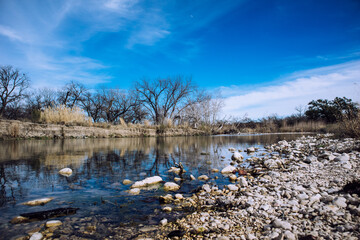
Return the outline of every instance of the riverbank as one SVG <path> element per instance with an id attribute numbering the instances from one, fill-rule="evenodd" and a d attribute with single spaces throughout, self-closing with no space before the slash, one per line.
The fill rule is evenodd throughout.
<path id="1" fill-rule="evenodd" d="M 26 122 L 15 120 L 2 120 L 0 122 L 0 139 L 42 139 L 65 138 L 109 138 L 132 137 L 169 136 L 188 136 L 205 135 L 205 132 L 195 129 L 189 128 L 181 128 L 159 127 L 140 125 L 133 125 L 129 126 L 105 124 L 99 124 L 92 126 L 84 126 L 64 124 L 63 125 L 57 124 L 46 124 Z"/>
<path id="2" fill-rule="evenodd" d="M 225 178 L 231 177 L 235 181 L 223 188 L 216 185 L 216 175 L 208 175 L 209 179 L 194 193 L 177 195 L 178 191 L 170 192 L 166 199 L 160 198 L 159 204 L 163 210 L 168 212 L 164 219 L 151 225 L 114 224 L 110 221 L 91 216 L 85 218 L 67 217 L 63 219 L 61 225 L 54 227 L 39 226 L 36 230 L 49 239 L 103 239 L 107 238 L 120 239 L 241 239 L 360 239 L 360 207 L 359 188 L 360 170 L 360 141 L 352 139 L 332 139 L 327 136 L 319 136 L 303 137 L 294 141 L 281 141 L 265 148 L 267 152 L 260 157 L 253 157 L 246 159 L 256 171 L 235 171 L 235 173 L 223 174 Z M 230 166 L 235 167 L 242 162 L 238 157 L 238 151 L 234 149 L 228 149 L 234 152 L 234 156 Z M 192 176 L 189 171 L 186 176 Z M 257 149 L 248 149 L 250 152 Z M 192 181 L 187 178 L 183 181 Z"/>

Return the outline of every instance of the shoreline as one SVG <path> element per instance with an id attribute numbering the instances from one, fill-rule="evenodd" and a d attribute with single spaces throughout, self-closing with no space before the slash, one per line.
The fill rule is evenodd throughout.
<path id="1" fill-rule="evenodd" d="M 217 136 L 246 136 L 269 135 L 294 134 L 317 134 L 313 132 L 278 132 L 270 133 L 242 132 L 235 134 L 211 134 L 204 131 L 188 127 L 187 128 L 181 127 L 168 127 L 164 128 L 153 126 L 135 125 L 129 126 L 105 124 L 102 126 L 85 126 L 66 124 L 51 124 L 27 122 L 16 120 L 8 120 L 0 119 L 0 140 L 15 140 L 38 139 L 50 139 L 103 138 L 115 138 L 138 137 L 161 137 L 184 136 L 206 136 L 210 135 Z"/>

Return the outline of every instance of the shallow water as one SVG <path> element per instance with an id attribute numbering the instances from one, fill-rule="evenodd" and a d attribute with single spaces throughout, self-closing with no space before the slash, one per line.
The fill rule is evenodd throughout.
<path id="1" fill-rule="evenodd" d="M 74 207 L 79 208 L 76 214 L 71 216 L 74 220 L 94 216 L 107 222 L 116 223 L 129 223 L 138 224 L 145 223 L 156 224 L 164 217 L 170 219 L 182 213 L 163 213 L 157 197 L 166 194 L 161 185 L 155 188 L 141 191 L 140 195 L 132 196 L 127 193 L 131 185 L 123 185 L 122 180 L 127 179 L 134 181 L 157 175 L 161 176 L 164 181 L 174 181 L 175 174 L 166 171 L 180 161 L 186 170 L 185 181 L 177 183 L 182 186 L 177 192 L 189 197 L 192 191 L 204 182 L 196 180 L 190 182 L 189 175 L 199 176 L 205 174 L 211 177 L 210 181 L 214 182 L 213 177 L 218 176 L 216 184 L 220 186 L 229 183 L 228 177 L 224 177 L 219 173 L 210 173 L 213 168 L 221 169 L 230 163 L 231 154 L 228 150 L 230 147 L 243 150 L 251 146 L 261 149 L 253 155 L 242 152 L 245 159 L 241 166 L 247 167 L 246 158 L 263 153 L 264 146 L 284 139 L 291 140 L 302 135 L 276 134 L 278 135 L 224 136 L 198 137 L 144 138 L 98 139 L 44 140 L 6 141 L 0 142 L 0 236 L 8 239 L 17 235 L 23 235 L 29 230 L 39 226 L 43 222 L 36 222 L 13 225 L 8 222 L 13 218 L 23 213 L 41 211 L 62 207 Z M 32 207 L 21 205 L 21 203 L 43 197 L 54 197 L 54 200 L 43 206 L 36 206 Z M 70 177 L 59 176 L 58 171 L 66 166 L 74 170 Z M 61 220 L 66 217 L 56 218 Z"/>

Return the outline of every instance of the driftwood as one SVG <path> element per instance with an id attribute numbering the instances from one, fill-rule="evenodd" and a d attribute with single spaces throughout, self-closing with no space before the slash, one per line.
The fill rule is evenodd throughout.
<path id="1" fill-rule="evenodd" d="M 33 212 L 20 214 L 20 216 L 27 218 L 30 220 L 34 219 L 40 220 L 44 220 L 50 218 L 63 216 L 75 214 L 76 212 L 79 208 L 56 208 L 58 209 L 54 209 L 45 211 Z"/>

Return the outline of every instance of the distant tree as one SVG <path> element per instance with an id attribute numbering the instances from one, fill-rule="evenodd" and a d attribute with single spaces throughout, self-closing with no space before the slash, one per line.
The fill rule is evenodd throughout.
<path id="1" fill-rule="evenodd" d="M 0 69 L 0 116 L 4 116 L 7 107 L 11 104 L 18 106 L 21 101 L 26 97 L 25 91 L 29 86 L 30 82 L 28 78 L 25 74 L 20 72 L 18 69 L 14 69 L 12 66 L 2 66 Z"/>
<path id="2" fill-rule="evenodd" d="M 94 93 L 87 92 L 84 96 L 81 102 L 81 105 L 84 110 L 88 115 L 88 116 L 92 118 L 94 122 L 100 122 L 102 118 L 103 114 L 104 103 L 104 99 L 100 90 L 96 90 L 98 91 Z"/>
<path id="3" fill-rule="evenodd" d="M 193 93 L 197 92 L 196 91 L 196 87 L 192 82 L 191 78 L 185 78 L 181 76 L 171 78 L 150 80 L 144 79 L 135 83 L 134 88 L 139 100 L 143 105 L 156 124 L 160 124 L 167 118 L 172 119 L 180 113 L 186 107 L 194 102 Z"/>
<path id="4" fill-rule="evenodd" d="M 58 92 L 58 104 L 63 105 L 69 108 L 73 108 L 75 106 L 80 104 L 84 99 L 85 95 L 88 90 L 87 89 L 83 84 L 73 81 L 71 81 L 71 82 L 65 85 L 63 89 Z"/>
<path id="5" fill-rule="evenodd" d="M 313 120 L 321 120 L 325 121 L 329 123 L 333 123 L 343 119 L 343 117 L 351 118 L 356 117 L 359 111 L 358 104 L 353 102 L 352 100 L 345 97 L 341 98 L 337 97 L 333 100 L 321 99 L 311 101 L 308 105 L 308 109 L 305 113 L 308 119 Z"/>

